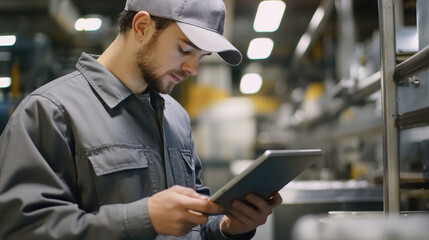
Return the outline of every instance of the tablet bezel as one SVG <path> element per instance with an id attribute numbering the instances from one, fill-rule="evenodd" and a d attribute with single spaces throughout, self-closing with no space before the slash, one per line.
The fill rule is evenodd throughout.
<path id="1" fill-rule="evenodd" d="M 251 173 L 268 161 L 278 159 L 279 157 L 285 159 L 285 165 L 290 165 L 293 170 L 293 176 L 289 176 L 283 179 L 291 179 L 289 180 L 285 180 L 285 184 L 283 186 L 287 185 L 290 181 L 294 179 L 307 168 L 311 165 L 318 159 L 322 157 L 322 151 L 319 149 L 299 149 L 297 150 L 284 149 L 280 150 L 267 150 L 255 160 L 252 164 L 239 174 L 232 179 L 212 195 L 208 200 L 219 203 L 218 199 L 221 200 L 225 213 L 229 209 L 231 202 L 225 203 L 222 198 L 226 198 L 231 200 L 238 199 L 243 200 L 244 196 L 233 198 L 223 195 L 244 179 Z M 306 163 L 292 165 L 294 160 L 292 159 L 296 159 L 299 158 Z M 273 193 L 280 190 L 275 188 Z M 252 192 L 250 188 L 248 193 Z"/>

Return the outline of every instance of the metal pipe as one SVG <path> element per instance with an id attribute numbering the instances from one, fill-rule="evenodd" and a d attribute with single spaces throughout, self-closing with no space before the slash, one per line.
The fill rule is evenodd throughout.
<path id="1" fill-rule="evenodd" d="M 339 33 L 338 40 L 337 59 L 336 64 L 337 74 L 339 79 L 351 79 L 350 67 L 352 64 L 353 57 L 355 49 L 356 43 L 355 25 L 353 13 L 353 0 L 336 0 L 335 3 L 338 19 L 338 26 L 337 26 Z"/>
<path id="2" fill-rule="evenodd" d="M 318 36 L 325 26 L 325 25 L 328 20 L 333 8 L 335 0 L 321 0 L 320 3 L 312 19 L 316 17 L 317 13 L 323 12 L 321 21 L 317 26 L 313 26 L 311 22 L 304 33 L 296 48 L 292 57 L 292 61 L 291 68 L 294 69 L 298 69 L 299 63 L 302 58 L 308 51 L 311 48 L 312 42 Z M 302 39 L 308 39 L 308 44 L 303 44 L 304 40 Z M 306 45 L 306 47 L 301 47 Z"/>
<path id="3" fill-rule="evenodd" d="M 382 116 L 383 150 L 384 192 L 384 210 L 385 216 L 395 215 L 399 215 L 400 211 L 399 171 L 398 135 L 398 130 L 395 126 L 395 118 L 397 113 L 396 86 L 394 79 L 394 75 L 396 64 L 395 27 L 394 7 L 393 0 L 378 0 L 379 14 L 380 36 L 381 62 L 381 70 Z"/>
<path id="4" fill-rule="evenodd" d="M 429 69 L 429 45 L 428 45 L 409 58 L 403 62 L 397 65 L 394 77 L 396 82 L 404 78 L 415 74 L 421 70 L 428 69 Z"/>

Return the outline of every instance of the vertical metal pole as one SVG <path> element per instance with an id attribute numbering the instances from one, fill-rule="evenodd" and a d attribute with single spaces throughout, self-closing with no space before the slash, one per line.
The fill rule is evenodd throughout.
<path id="1" fill-rule="evenodd" d="M 428 29 L 429 15 L 429 1 L 425 0 L 417 0 L 416 3 L 417 26 L 419 45 L 419 50 L 421 50 L 426 47 L 429 43 L 429 33 Z M 426 74 L 429 74 L 429 71 L 427 71 Z"/>
<path id="2" fill-rule="evenodd" d="M 352 79 L 350 71 L 350 67 L 352 63 L 352 57 L 354 53 L 356 44 L 355 35 L 355 25 L 353 13 L 353 1 L 349 0 L 336 0 L 335 3 L 338 19 L 338 26 L 337 26 L 339 33 L 338 41 L 337 58 L 336 64 L 337 74 L 340 80 L 343 79 Z"/>
<path id="3" fill-rule="evenodd" d="M 397 111 L 396 85 L 393 77 L 395 72 L 396 62 L 395 29 L 394 5 L 393 0 L 378 0 L 380 33 L 381 61 L 381 77 L 382 105 L 383 109 L 382 114 L 383 153 L 384 187 L 384 210 L 385 216 L 394 215 L 399 215 L 400 211 L 399 170 L 398 130 L 395 126 L 395 118 Z"/>

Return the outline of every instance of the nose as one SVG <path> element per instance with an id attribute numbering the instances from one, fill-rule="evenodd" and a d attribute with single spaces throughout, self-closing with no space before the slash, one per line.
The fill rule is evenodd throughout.
<path id="1" fill-rule="evenodd" d="M 189 74 L 190 76 L 194 76 L 198 73 L 199 67 L 199 57 L 195 55 L 191 55 L 193 56 L 189 56 L 183 63 L 182 66 L 182 70 Z"/>

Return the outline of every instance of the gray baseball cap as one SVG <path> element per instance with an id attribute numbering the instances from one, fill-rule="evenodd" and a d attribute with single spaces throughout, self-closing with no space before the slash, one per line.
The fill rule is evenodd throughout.
<path id="1" fill-rule="evenodd" d="M 236 65 L 240 64 L 242 57 L 241 53 L 223 36 L 226 11 L 225 6 L 222 0 L 127 0 L 125 10 L 130 11 L 147 11 L 150 15 L 168 19 L 175 20 L 178 25 L 187 38 L 200 49 L 211 52 L 217 52 L 224 61 L 232 65 Z"/>

